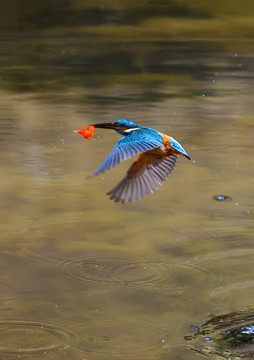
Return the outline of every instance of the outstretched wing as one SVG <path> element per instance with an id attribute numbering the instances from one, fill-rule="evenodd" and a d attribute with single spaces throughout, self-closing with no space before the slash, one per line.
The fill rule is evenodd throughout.
<path id="1" fill-rule="evenodd" d="M 113 168 L 122 162 L 140 153 L 148 151 L 163 146 L 163 139 L 158 133 L 151 129 L 151 130 L 146 128 L 144 132 L 142 128 L 138 130 L 133 130 L 129 135 L 119 141 L 115 146 L 112 151 L 109 155 L 101 165 L 94 173 L 92 176 L 95 176 Z"/>
<path id="2" fill-rule="evenodd" d="M 154 150 L 141 155 L 137 161 L 132 165 L 128 172 L 126 177 L 113 189 L 107 194 L 116 202 L 120 201 L 123 203 L 136 201 L 145 197 L 157 190 L 172 172 L 176 164 L 177 160 L 177 154 L 173 154 L 167 157 L 161 157 L 156 154 Z"/>

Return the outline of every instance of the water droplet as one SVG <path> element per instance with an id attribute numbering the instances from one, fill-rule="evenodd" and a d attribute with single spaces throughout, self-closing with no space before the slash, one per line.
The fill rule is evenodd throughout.
<path id="1" fill-rule="evenodd" d="M 212 342 L 213 340 L 209 337 L 205 337 L 205 340 L 208 342 Z"/>
<path id="2" fill-rule="evenodd" d="M 231 201 L 232 197 L 231 199 L 231 196 L 223 195 L 216 195 L 212 198 L 217 201 L 221 201 L 226 202 Z"/>

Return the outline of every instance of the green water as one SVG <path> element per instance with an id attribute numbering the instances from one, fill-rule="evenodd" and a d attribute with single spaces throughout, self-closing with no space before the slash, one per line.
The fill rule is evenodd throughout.
<path id="1" fill-rule="evenodd" d="M 61 2 L 38 5 L 10 2 L 5 9 L 0 36 L 0 230 L 0 359 L 92 359 L 151 359 L 156 360 L 201 359 L 185 339 L 193 327 L 206 323 L 212 314 L 238 313 L 253 305 L 254 251 L 253 247 L 254 227 L 254 172 L 253 33 L 254 27 L 252 2 L 216 2 L 196 1 L 190 6 L 184 1 L 140 2 L 138 7 L 129 1 L 96 1 L 93 6 L 85 1 Z M 131 164 L 131 160 L 96 178 L 88 178 L 100 165 L 120 137 L 113 131 L 97 129 L 94 141 L 85 140 L 73 132 L 84 124 L 108 122 L 126 117 L 144 126 L 152 127 L 177 139 L 191 156 L 193 161 L 180 158 L 174 172 L 158 191 L 141 201 L 124 205 L 113 203 L 105 194 L 120 181 Z M 202 355 L 211 359 L 226 356 L 225 348 L 222 353 Z"/>

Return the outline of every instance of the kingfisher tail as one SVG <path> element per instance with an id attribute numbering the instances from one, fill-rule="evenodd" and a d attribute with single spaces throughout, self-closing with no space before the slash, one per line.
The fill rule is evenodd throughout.
<path id="1" fill-rule="evenodd" d="M 190 160 L 191 160 L 191 158 L 185 150 L 180 143 L 173 138 L 171 136 L 171 140 L 170 145 L 174 150 L 176 150 L 177 153 L 184 156 Z"/>

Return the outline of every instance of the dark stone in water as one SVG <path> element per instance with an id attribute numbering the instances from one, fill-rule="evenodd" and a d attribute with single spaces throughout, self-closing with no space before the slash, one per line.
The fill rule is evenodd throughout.
<path id="1" fill-rule="evenodd" d="M 254 358 L 254 309 L 249 309 L 243 311 L 231 313 L 219 316 L 212 316 L 211 319 L 199 327 L 195 326 L 191 326 L 192 334 L 184 337 L 188 342 L 189 340 L 190 348 L 200 354 L 215 354 L 227 358 L 231 357 L 250 358 Z"/>
<path id="2" fill-rule="evenodd" d="M 221 201 L 226 202 L 231 201 L 232 197 L 231 199 L 231 196 L 223 195 L 216 195 L 212 198 L 217 201 Z"/>

